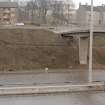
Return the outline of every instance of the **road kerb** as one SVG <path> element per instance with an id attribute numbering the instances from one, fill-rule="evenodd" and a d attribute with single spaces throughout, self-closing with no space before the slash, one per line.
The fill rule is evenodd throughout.
<path id="1" fill-rule="evenodd" d="M 59 85 L 45 86 L 30 86 L 16 87 L 1 87 L 0 90 L 0 95 L 18 95 L 33 94 L 44 94 L 53 93 L 68 92 L 78 92 L 93 91 L 104 91 L 105 89 L 105 83 L 103 82 L 93 82 L 95 83 L 90 83 L 80 84 L 74 85 L 70 84 L 64 85 Z"/>

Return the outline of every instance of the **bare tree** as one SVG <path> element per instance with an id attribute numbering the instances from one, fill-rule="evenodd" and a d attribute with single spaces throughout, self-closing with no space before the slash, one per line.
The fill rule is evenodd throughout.
<path id="1" fill-rule="evenodd" d="M 34 22 L 35 20 L 36 15 L 39 20 L 40 18 L 40 23 L 46 23 L 46 15 L 49 8 L 49 0 L 33 0 L 29 1 L 26 8 L 27 8 L 27 11 L 31 12 L 31 21 Z"/>
<path id="2" fill-rule="evenodd" d="M 53 17 L 54 21 L 54 23 L 59 24 L 69 23 L 69 13 L 70 9 L 69 11 L 70 6 L 68 3 L 67 7 L 68 5 L 67 10 L 64 9 L 65 7 L 66 6 L 64 1 L 50 0 L 30 0 L 27 4 L 26 8 L 26 12 L 27 10 L 30 18 L 31 16 L 31 22 L 34 23 L 39 22 L 41 24 L 46 24 L 47 22 L 47 17 L 46 19 L 48 11 L 50 10 L 51 14 L 52 12 L 51 17 Z M 68 16 L 65 16 L 65 11 L 67 11 L 68 9 Z"/>
<path id="3" fill-rule="evenodd" d="M 37 0 L 38 4 L 39 14 L 40 12 L 40 18 L 42 22 L 42 23 L 46 23 L 46 18 L 47 12 L 49 8 L 50 3 L 49 0 Z"/>
<path id="4" fill-rule="evenodd" d="M 37 0 L 32 0 L 28 2 L 26 7 L 26 11 L 28 11 L 28 15 L 31 19 L 32 24 L 34 22 L 35 14 L 36 16 L 35 11 L 38 9 Z M 31 16 L 30 17 L 30 15 L 31 15 Z"/>
<path id="5" fill-rule="evenodd" d="M 52 14 L 52 15 L 54 19 L 54 23 L 57 24 L 61 24 L 65 21 L 64 10 L 64 5 L 62 1 L 57 2 L 59 1 L 55 1 L 52 6 L 53 13 Z"/>

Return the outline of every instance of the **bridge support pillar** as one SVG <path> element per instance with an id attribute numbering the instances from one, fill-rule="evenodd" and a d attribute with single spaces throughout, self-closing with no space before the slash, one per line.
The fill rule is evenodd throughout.
<path id="1" fill-rule="evenodd" d="M 83 65 L 87 64 L 88 51 L 89 39 L 88 37 L 79 37 L 79 63 Z"/>

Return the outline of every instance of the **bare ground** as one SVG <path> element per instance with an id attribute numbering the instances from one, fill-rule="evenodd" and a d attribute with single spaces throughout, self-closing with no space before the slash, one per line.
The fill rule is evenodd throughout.
<path id="1" fill-rule="evenodd" d="M 64 39 L 62 39 L 60 35 L 56 35 L 53 33 L 44 29 L 20 29 L 16 28 L 18 29 L 0 29 L 0 70 L 27 70 L 38 69 L 42 69 L 46 67 L 55 69 L 60 68 L 83 68 L 87 66 L 82 66 L 78 65 L 78 48 L 77 50 L 76 46 L 72 45 L 72 43 L 68 43 L 68 41 Z M 96 40 L 94 46 L 95 46 L 94 51 L 94 67 L 97 68 L 101 68 L 99 67 L 105 68 L 104 66 L 105 64 L 105 58 L 104 53 L 105 55 L 105 49 L 104 47 L 100 48 L 100 46 L 104 45 L 104 39 L 103 42 L 101 41 L 102 44 L 101 45 L 99 41 L 97 41 L 99 38 L 94 39 Z"/>

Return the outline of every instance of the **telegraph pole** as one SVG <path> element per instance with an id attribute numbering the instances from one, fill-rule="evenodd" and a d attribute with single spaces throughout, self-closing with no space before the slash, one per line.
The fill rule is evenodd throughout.
<path id="1" fill-rule="evenodd" d="M 92 60 L 93 50 L 92 51 L 93 46 L 93 23 L 94 25 L 93 20 L 93 0 L 91 0 L 91 15 L 90 28 L 90 42 L 89 55 L 89 68 L 88 81 L 91 83 L 93 81 L 93 77 L 92 73 L 93 75 L 92 64 L 93 66 L 92 62 L 93 58 Z"/>

